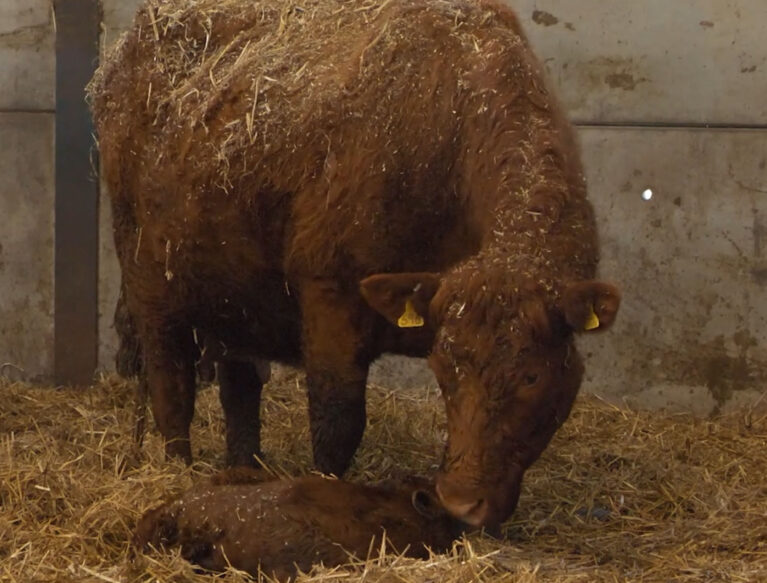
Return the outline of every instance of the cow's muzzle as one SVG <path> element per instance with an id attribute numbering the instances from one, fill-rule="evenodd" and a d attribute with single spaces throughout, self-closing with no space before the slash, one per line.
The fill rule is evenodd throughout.
<path id="1" fill-rule="evenodd" d="M 436 480 L 436 492 L 444 508 L 457 519 L 470 526 L 485 529 L 489 534 L 497 535 L 502 522 L 509 518 L 515 509 L 519 498 L 522 475 L 522 471 L 515 471 L 507 478 L 491 485 L 485 484 L 478 486 L 469 485 L 470 482 L 448 473 L 439 473 Z"/>

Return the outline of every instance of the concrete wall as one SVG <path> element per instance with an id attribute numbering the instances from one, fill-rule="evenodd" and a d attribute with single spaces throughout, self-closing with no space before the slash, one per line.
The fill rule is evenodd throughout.
<path id="1" fill-rule="evenodd" d="M 627 122 L 757 124 L 767 124 L 767 102 L 764 98 L 767 57 L 764 40 L 767 30 L 764 0 L 645 0 L 630 2 L 623 0 L 513 0 L 533 43 L 548 69 L 572 118 L 581 123 Z"/>
<path id="2" fill-rule="evenodd" d="M 0 374 L 14 378 L 39 378 L 50 374 L 52 367 L 53 300 L 54 116 L 54 37 L 51 3 L 47 0 L 1 0 L 0 5 L 0 215 L 3 225 L 0 237 Z"/>
<path id="3" fill-rule="evenodd" d="M 600 220 L 603 248 L 602 275 L 619 283 L 625 295 L 619 320 L 609 335 L 584 338 L 581 346 L 591 355 L 588 368 L 589 389 L 609 397 L 629 396 L 629 400 L 643 405 L 680 404 L 705 414 L 726 404 L 752 402 L 767 385 L 767 305 L 765 293 L 764 224 L 767 207 L 767 135 L 764 131 L 600 128 L 584 127 L 581 133 L 590 186 Z M 649 187 L 655 195 L 647 202 L 640 194 Z"/>
<path id="4" fill-rule="evenodd" d="M 0 110 L 5 111 L 13 110 L 52 111 L 54 106 L 55 84 L 54 76 L 55 68 L 53 18 L 52 3 L 48 0 L 1 0 L 0 5 Z"/>
<path id="5" fill-rule="evenodd" d="M 584 338 L 580 343 L 588 359 L 588 390 L 641 405 L 683 407 L 704 415 L 730 405 L 752 402 L 765 390 L 767 351 L 765 286 L 767 282 L 767 131 L 734 127 L 767 127 L 767 45 L 760 41 L 767 36 L 762 0 L 690 0 L 686 2 L 602 0 L 518 0 L 513 4 L 573 119 L 578 121 L 591 193 L 600 220 L 603 244 L 602 277 L 620 283 L 625 295 L 620 319 L 611 333 Z M 108 204 L 102 204 L 100 364 L 111 369 L 114 340 L 111 319 L 119 278 L 112 249 Z M 433 377 L 418 360 L 387 359 L 374 370 L 373 383 L 400 386 L 433 383 Z M 104 0 L 105 43 L 110 44 L 130 21 L 136 1 Z M 51 359 L 33 360 L 34 341 L 13 349 L 7 335 L 0 338 L 0 360 L 26 363 L 28 369 L 46 373 Z M 45 24 L 44 2 L 17 2 L 16 29 Z M 46 107 L 46 92 L 30 81 L 36 90 L 0 91 L 0 104 L 26 94 L 32 107 Z M 38 181 L 21 169 L 17 181 L 38 184 L 39 192 L 50 194 L 50 175 L 41 170 L 51 163 L 42 158 Z M 0 80 L 24 60 L 8 65 L 12 49 L 4 47 L 0 28 Z M 43 265 L 47 263 L 44 236 L 35 239 Z M 41 278 L 29 276 L 17 289 L 30 291 Z M 0 317 L 21 310 L 18 303 L 7 309 L 3 302 Z M 640 196 L 648 187 L 655 193 L 649 202 Z M 38 6 L 34 18 L 20 7 Z M 46 138 L 33 129 L 41 149 Z M 0 291 L 15 285 L 2 279 Z M 8 21 L 0 7 L 0 27 Z M 40 322 L 47 322 L 51 314 L 42 312 Z M 18 236 L 17 249 L 27 244 Z"/>

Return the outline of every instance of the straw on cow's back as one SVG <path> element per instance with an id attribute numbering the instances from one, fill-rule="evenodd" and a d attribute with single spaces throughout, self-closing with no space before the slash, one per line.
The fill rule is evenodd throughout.
<path id="1" fill-rule="evenodd" d="M 436 128 L 445 127 L 446 99 L 455 106 L 465 89 L 462 78 L 471 68 L 467 54 L 482 60 L 495 50 L 513 51 L 524 41 L 519 31 L 488 3 L 463 1 L 375 0 L 364 3 L 342 0 L 309 0 L 298 5 L 288 0 L 251 1 L 237 0 L 172 0 L 146 3 L 139 10 L 133 26 L 107 56 L 89 89 L 104 155 L 130 140 L 136 154 L 195 176 L 202 184 L 230 189 L 246 175 L 273 188 L 295 188 L 296 183 L 334 170 L 332 152 L 340 126 L 364 124 L 373 135 L 395 137 L 405 146 L 412 130 L 413 112 L 425 106 L 424 121 Z M 370 151 L 370 166 L 381 162 L 379 152 Z M 300 165 L 285 164 L 287 149 L 291 159 L 302 161 Z M 427 118 L 442 113 L 440 121 Z"/>

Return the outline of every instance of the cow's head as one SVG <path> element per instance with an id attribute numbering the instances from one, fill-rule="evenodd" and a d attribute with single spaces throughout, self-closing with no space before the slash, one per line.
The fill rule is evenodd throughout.
<path id="1" fill-rule="evenodd" d="M 566 420 L 582 380 L 583 366 L 573 344 L 573 332 L 603 331 L 613 323 L 620 303 L 619 290 L 608 284 L 589 280 L 563 284 L 559 292 L 552 294 L 512 284 L 502 286 L 485 278 L 419 273 L 373 275 L 361 282 L 362 293 L 370 305 L 396 326 L 429 325 L 436 333 L 429 363 L 440 385 L 446 405 L 448 437 L 442 468 L 437 478 L 437 491 L 444 506 L 456 517 L 473 526 L 494 528 L 511 515 L 517 505 L 523 473 L 541 454 L 560 425 Z"/>

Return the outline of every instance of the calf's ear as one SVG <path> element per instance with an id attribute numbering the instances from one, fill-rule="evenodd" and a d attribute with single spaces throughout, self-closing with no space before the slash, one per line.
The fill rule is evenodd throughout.
<path id="1" fill-rule="evenodd" d="M 418 513 L 427 518 L 434 519 L 447 513 L 435 496 L 426 490 L 416 489 L 411 496 L 411 501 L 414 508 Z"/>
<path id="2" fill-rule="evenodd" d="M 571 283 L 563 292 L 560 303 L 560 308 L 568 324 L 577 332 L 592 332 L 605 330 L 611 326 L 615 320 L 621 300 L 621 295 L 618 289 L 611 284 L 592 280 Z"/>
<path id="3" fill-rule="evenodd" d="M 425 326 L 429 304 L 440 286 L 440 274 L 428 273 L 417 273 L 377 274 L 368 277 L 360 282 L 360 292 L 369 305 L 393 324 L 403 328 Z"/>

